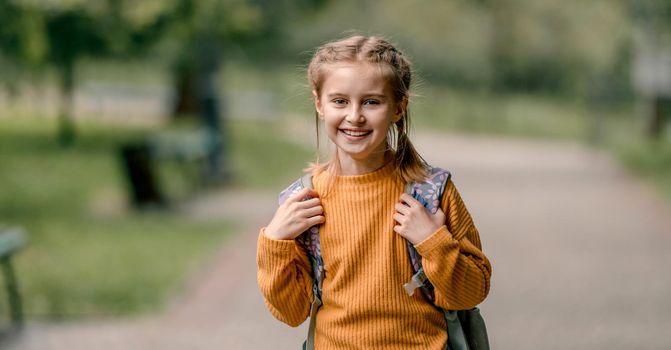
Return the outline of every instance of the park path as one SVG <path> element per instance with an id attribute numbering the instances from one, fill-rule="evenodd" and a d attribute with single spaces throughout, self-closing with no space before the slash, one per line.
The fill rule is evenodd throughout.
<path id="1" fill-rule="evenodd" d="M 490 296 L 481 307 L 487 320 L 493 349 L 671 349 L 671 229 L 671 208 L 648 187 L 623 170 L 606 154 L 574 144 L 527 141 L 430 133 L 415 134 L 417 147 L 430 163 L 449 169 L 481 233 L 485 251 L 492 262 L 494 272 Z M 306 325 L 293 329 L 273 319 L 265 309 L 255 281 L 255 245 L 258 228 L 271 217 L 275 204 L 275 194 L 229 190 L 210 194 L 184 207 L 186 214 L 202 218 L 228 216 L 240 222 L 240 232 L 226 244 L 207 270 L 195 277 L 188 293 L 179 297 L 159 315 L 149 315 L 141 319 L 59 324 L 29 324 L 23 336 L 11 346 L 10 350 L 214 349 L 297 349 L 306 333 Z"/>

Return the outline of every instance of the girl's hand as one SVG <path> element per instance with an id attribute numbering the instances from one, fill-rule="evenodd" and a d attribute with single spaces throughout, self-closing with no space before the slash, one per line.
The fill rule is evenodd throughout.
<path id="1" fill-rule="evenodd" d="M 277 210 L 271 221 L 265 229 L 264 233 L 269 238 L 277 240 L 284 240 L 293 239 L 312 226 L 324 223 L 323 208 L 320 201 L 318 193 L 311 189 L 306 188 L 289 197 Z"/>
<path id="2" fill-rule="evenodd" d="M 417 244 L 422 242 L 442 226 L 445 222 L 446 217 L 440 207 L 435 214 L 431 214 L 423 205 L 409 194 L 405 193 L 401 195 L 400 200 L 395 206 L 396 212 L 393 217 L 397 223 L 394 227 L 394 231 L 402 236 L 413 244 Z"/>

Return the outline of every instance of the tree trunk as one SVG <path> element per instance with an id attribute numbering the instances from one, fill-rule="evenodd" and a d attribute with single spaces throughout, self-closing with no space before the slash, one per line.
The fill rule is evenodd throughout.
<path id="1" fill-rule="evenodd" d="M 651 106 L 648 119 L 647 134 L 650 139 L 659 139 L 663 132 L 668 118 L 671 113 L 671 99 L 661 96 L 654 96 L 650 102 Z"/>
<path id="2" fill-rule="evenodd" d="M 61 81 L 61 104 L 58 119 L 58 134 L 57 138 L 59 143 L 62 147 L 68 147 L 73 143 L 76 137 L 76 132 L 73 117 L 74 91 L 74 64 L 67 64 L 60 67 Z"/>

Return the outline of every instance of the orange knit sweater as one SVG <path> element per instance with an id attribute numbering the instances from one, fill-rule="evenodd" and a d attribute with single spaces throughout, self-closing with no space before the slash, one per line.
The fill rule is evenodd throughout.
<path id="1" fill-rule="evenodd" d="M 408 296 L 403 287 L 412 275 L 405 240 L 393 231 L 394 205 L 404 190 L 404 183 L 395 175 L 393 165 L 389 165 L 369 174 L 354 176 L 338 176 L 333 187 L 326 193 L 330 175 L 326 171 L 313 178 L 315 190 L 320 193 L 326 220 L 320 231 L 321 248 L 325 269 L 322 298 L 323 304 L 317 315 L 315 342 L 315 349 L 443 349 L 447 340 L 446 326 L 443 314 L 424 298 L 419 290 L 412 296 Z M 482 252 L 478 232 L 453 183 L 449 181 L 440 207 L 446 214 L 446 224 L 417 246 L 426 274 L 434 286 L 437 304 L 444 309 L 464 309 L 473 307 L 484 300 L 489 291 L 491 268 L 489 261 Z M 312 298 L 311 266 L 304 251 L 292 240 L 273 240 L 265 236 L 261 228 L 257 247 L 258 283 L 270 312 L 278 319 L 292 326 L 300 325 L 308 317 Z"/>

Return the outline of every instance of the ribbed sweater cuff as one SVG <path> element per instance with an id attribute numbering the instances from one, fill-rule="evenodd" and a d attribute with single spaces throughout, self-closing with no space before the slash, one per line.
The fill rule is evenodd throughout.
<path id="1" fill-rule="evenodd" d="M 265 234 L 265 227 L 260 230 L 258 245 L 258 251 L 262 253 L 273 260 L 279 259 L 280 260 L 288 260 L 293 258 L 295 253 L 295 240 L 277 240 L 269 238 Z"/>
<path id="2" fill-rule="evenodd" d="M 438 247 L 445 245 L 454 244 L 458 247 L 458 242 L 454 238 L 445 225 L 443 225 L 431 235 L 423 241 L 415 245 L 416 250 L 421 256 L 425 257 L 427 256 Z"/>

